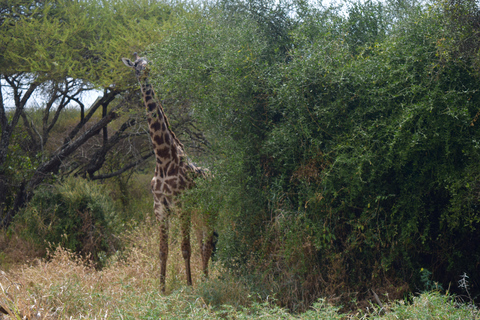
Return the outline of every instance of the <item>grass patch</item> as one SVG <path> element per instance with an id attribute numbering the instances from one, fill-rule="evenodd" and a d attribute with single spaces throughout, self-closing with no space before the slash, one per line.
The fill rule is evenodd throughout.
<path id="1" fill-rule="evenodd" d="M 210 279 L 202 279 L 200 256 L 193 240 L 192 272 L 194 287 L 185 286 L 184 267 L 179 242 L 175 236 L 179 228 L 173 222 L 167 278 L 167 294 L 159 293 L 158 268 L 158 235 L 156 222 L 148 218 L 134 229 L 123 234 L 125 249 L 111 256 L 103 269 L 95 269 L 91 261 L 60 247 L 47 254 L 47 258 L 33 260 L 6 271 L 3 267 L 0 273 L 0 304 L 8 314 L 6 318 L 15 319 L 26 317 L 30 319 L 230 319 L 362 319 L 370 318 L 387 319 L 480 319 L 478 309 L 471 305 L 458 303 L 450 296 L 434 292 L 426 293 L 414 298 L 411 303 L 396 301 L 385 304 L 382 308 L 372 303 L 369 308 L 348 314 L 340 313 L 339 308 L 331 305 L 324 300 L 317 301 L 306 313 L 293 314 L 278 306 L 272 296 L 262 300 L 244 282 L 230 274 L 217 263 L 212 265 Z"/>

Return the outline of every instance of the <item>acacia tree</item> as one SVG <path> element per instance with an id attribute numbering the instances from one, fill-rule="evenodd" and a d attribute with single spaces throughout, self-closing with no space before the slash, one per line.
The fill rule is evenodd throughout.
<path id="1" fill-rule="evenodd" d="M 7 1 L 0 11 L 0 218 L 1 226 L 7 226 L 19 208 L 27 202 L 33 191 L 46 179 L 58 174 L 77 174 L 94 179 L 110 177 L 121 173 L 139 164 L 152 154 L 147 143 L 134 143 L 139 147 L 129 154 L 124 154 L 120 165 L 108 172 L 102 171 L 102 167 L 114 148 L 143 134 L 136 126 L 139 116 L 128 111 L 129 106 L 139 104 L 138 92 L 134 91 L 130 76 L 125 76 L 125 68 L 118 68 L 121 57 L 145 49 L 156 36 L 155 30 L 168 18 L 172 8 L 164 4 L 147 1 L 43 1 L 13 0 Z M 68 126 L 59 128 L 62 116 L 69 107 L 76 107 L 75 118 L 67 120 Z M 85 93 L 98 93 L 96 101 L 86 106 L 81 98 Z M 80 147 L 84 148 L 91 144 L 82 157 L 76 155 Z"/>

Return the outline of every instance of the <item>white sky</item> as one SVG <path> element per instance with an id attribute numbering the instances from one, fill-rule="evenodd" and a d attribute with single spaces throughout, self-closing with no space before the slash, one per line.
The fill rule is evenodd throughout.
<path id="1" fill-rule="evenodd" d="M 2 94 L 5 106 L 7 110 L 13 109 L 15 107 L 13 97 L 13 91 L 5 80 L 1 78 L 1 86 Z M 93 104 L 98 97 L 103 95 L 102 91 L 96 90 L 89 90 L 81 93 L 79 100 L 88 108 Z M 27 103 L 27 108 L 37 108 L 41 107 L 45 103 L 44 98 L 44 94 L 38 89 L 34 91 L 32 96 Z M 75 102 L 71 102 L 68 107 L 75 107 L 79 105 Z"/>

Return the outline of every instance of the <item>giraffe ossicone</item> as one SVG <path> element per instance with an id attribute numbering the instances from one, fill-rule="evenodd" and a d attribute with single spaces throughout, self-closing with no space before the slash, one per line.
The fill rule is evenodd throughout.
<path id="1" fill-rule="evenodd" d="M 147 116 L 150 136 L 156 159 L 156 164 L 154 176 L 151 181 L 151 185 L 154 201 L 154 210 L 156 219 L 160 226 L 160 248 L 159 252 L 160 262 L 160 291 L 165 292 L 166 267 L 168 256 L 168 234 L 170 213 L 172 208 L 177 204 L 176 197 L 185 190 L 192 187 L 194 177 L 205 174 L 203 170 L 192 163 L 187 158 L 183 144 L 179 141 L 170 127 L 162 106 L 148 80 L 148 60 L 134 52 L 134 60 L 122 58 L 123 63 L 128 67 L 133 68 L 140 85 Z M 182 242 L 181 247 L 182 255 L 185 261 L 186 279 L 188 285 L 192 285 L 190 262 L 191 254 L 190 234 L 191 224 L 191 213 L 184 210 L 180 210 Z M 202 259 L 202 267 L 204 274 L 208 277 L 208 262 L 211 256 L 213 248 L 213 229 L 207 225 L 201 225 L 205 229 L 197 233 L 197 237 L 200 244 Z"/>

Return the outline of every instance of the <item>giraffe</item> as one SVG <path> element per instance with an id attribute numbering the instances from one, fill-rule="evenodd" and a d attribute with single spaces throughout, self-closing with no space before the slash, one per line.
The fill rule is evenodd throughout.
<path id="1" fill-rule="evenodd" d="M 186 189 L 193 187 L 193 178 L 200 176 L 205 176 L 206 172 L 189 161 L 185 153 L 184 147 L 171 129 L 167 118 L 160 102 L 157 98 L 151 85 L 148 80 L 148 60 L 144 57 L 140 57 L 134 52 L 134 62 L 127 58 L 122 58 L 123 63 L 128 67 L 133 68 L 141 87 L 141 91 L 146 109 L 147 118 L 151 140 L 156 158 L 156 164 L 154 176 L 151 181 L 151 188 L 154 200 L 154 211 L 156 219 L 160 226 L 160 246 L 159 250 L 160 266 L 160 290 L 165 293 L 166 268 L 168 255 L 168 242 L 169 220 L 172 208 L 177 205 L 176 197 Z M 191 213 L 181 209 L 180 219 L 181 233 L 182 238 L 181 249 L 185 264 L 187 285 L 192 285 L 192 281 L 190 265 L 191 251 L 190 237 L 191 219 Z M 208 225 L 204 224 L 200 226 L 203 230 L 197 230 L 197 238 L 200 244 L 202 260 L 203 275 L 208 276 L 208 262 L 211 256 L 213 247 L 213 230 Z"/>

